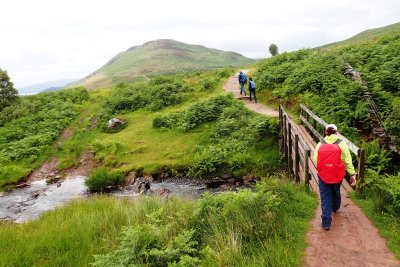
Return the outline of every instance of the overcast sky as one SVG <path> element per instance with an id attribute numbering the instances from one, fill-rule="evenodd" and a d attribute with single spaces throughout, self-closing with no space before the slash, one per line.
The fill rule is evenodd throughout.
<path id="1" fill-rule="evenodd" d="M 253 58 L 269 57 L 268 46 L 272 43 L 277 43 L 280 52 L 314 47 L 348 38 L 364 30 L 389 25 L 400 21 L 400 0 L 273 0 L 212 1 L 208 0 L 195 1 L 185 0 L 107 0 L 5 0 L 1 2 L 0 29 L 0 68 L 6 69 L 16 88 L 43 82 L 62 79 L 81 78 L 98 69 L 114 56 L 132 46 L 140 45 L 148 41 L 167 38 L 191 44 L 197 44 L 228 51 L 234 51 Z"/>

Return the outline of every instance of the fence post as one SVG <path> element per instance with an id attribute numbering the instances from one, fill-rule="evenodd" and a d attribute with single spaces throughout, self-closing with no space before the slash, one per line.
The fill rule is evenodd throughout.
<path id="1" fill-rule="evenodd" d="M 293 174 L 293 167 L 292 150 L 292 134 L 291 136 L 292 130 L 292 125 L 289 121 L 288 124 L 288 161 L 289 175 Z"/>
<path id="2" fill-rule="evenodd" d="M 283 137 L 284 143 L 284 149 L 285 157 L 287 157 L 288 156 L 287 151 L 288 153 L 287 148 L 287 116 L 285 115 L 283 116 L 283 120 L 284 126 L 283 124 L 284 134 L 284 139 Z"/>
<path id="3" fill-rule="evenodd" d="M 305 176 L 305 182 L 306 186 L 309 186 L 309 184 L 311 177 L 309 170 L 309 163 L 310 153 L 310 149 L 306 148 L 305 151 L 305 160 L 304 164 Z"/>
<path id="4" fill-rule="evenodd" d="M 313 117 L 313 128 L 318 132 L 317 126 L 317 122 Z M 318 137 L 313 134 L 313 138 L 315 141 Z"/>
<path id="5" fill-rule="evenodd" d="M 299 135 L 297 132 L 295 135 L 294 151 L 295 155 L 295 162 L 294 167 L 295 179 L 298 184 L 300 181 L 300 177 L 298 171 L 299 173 Z"/>
<path id="6" fill-rule="evenodd" d="M 284 138 L 283 121 L 283 112 L 282 107 L 283 106 L 279 105 L 279 115 L 280 131 L 280 151 L 283 155 L 284 151 Z"/>

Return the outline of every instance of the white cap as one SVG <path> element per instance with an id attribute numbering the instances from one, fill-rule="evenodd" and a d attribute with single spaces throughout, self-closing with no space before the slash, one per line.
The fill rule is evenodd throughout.
<path id="1" fill-rule="evenodd" d="M 328 126 L 327 124 L 325 128 L 326 130 L 331 127 L 332 128 L 336 131 L 337 131 L 337 126 L 334 124 L 328 124 Z"/>

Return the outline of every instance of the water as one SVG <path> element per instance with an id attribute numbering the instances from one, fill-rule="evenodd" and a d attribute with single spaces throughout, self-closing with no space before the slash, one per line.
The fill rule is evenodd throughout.
<path id="1" fill-rule="evenodd" d="M 76 176 L 76 177 L 62 181 L 56 184 L 47 185 L 45 180 L 35 181 L 30 184 L 30 186 L 23 188 L 18 188 L 10 192 L 4 193 L 0 196 L 0 220 L 5 220 L 17 223 L 22 223 L 29 220 L 38 219 L 42 213 L 56 208 L 72 200 L 77 198 L 90 196 L 84 182 L 86 177 L 82 176 Z M 206 191 L 217 192 L 222 190 L 219 186 L 210 186 L 210 183 L 204 183 L 198 180 L 183 179 L 181 180 L 167 180 L 160 182 L 150 182 L 150 189 L 145 192 L 147 195 L 192 197 L 196 198 L 200 197 Z M 127 197 L 134 198 L 140 195 L 141 190 L 137 187 L 131 186 L 121 190 L 117 190 L 110 193 L 112 196 L 121 197 Z"/>
<path id="2" fill-rule="evenodd" d="M 171 195 L 181 196 L 186 197 L 200 197 L 202 193 L 206 190 L 206 185 L 202 184 L 194 183 L 192 181 L 188 181 L 180 183 L 172 182 L 164 181 L 166 182 L 162 182 L 152 183 L 151 188 L 154 192 L 160 191 L 165 189 L 169 191 Z"/>
<path id="3" fill-rule="evenodd" d="M 5 220 L 12 221 L 16 223 L 22 223 L 32 219 L 37 219 L 42 213 L 60 206 L 65 203 L 70 201 L 76 198 L 86 196 L 87 189 L 84 183 L 85 177 L 81 176 L 77 176 L 72 179 L 65 180 L 58 184 L 47 185 L 45 180 L 35 181 L 28 187 L 15 189 L 11 192 L 5 193 L 0 197 L 0 219 Z"/>
<path id="4" fill-rule="evenodd" d="M 167 195 L 185 197 L 196 197 L 194 198 L 200 197 L 202 193 L 206 190 L 206 185 L 197 183 L 193 181 L 187 180 L 189 181 L 183 181 L 177 182 L 173 181 L 151 182 L 150 185 L 150 189 L 145 192 L 148 195 L 156 195 L 165 196 Z M 120 197 L 135 197 L 141 194 L 136 190 L 125 189 L 121 190 L 112 192 L 112 195 Z"/>

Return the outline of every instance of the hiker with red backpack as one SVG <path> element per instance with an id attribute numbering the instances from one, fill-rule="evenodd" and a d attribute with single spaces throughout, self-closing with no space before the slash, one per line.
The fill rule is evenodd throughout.
<path id="1" fill-rule="evenodd" d="M 356 173 L 352 161 L 351 155 L 348 146 L 338 136 L 337 126 L 334 124 L 328 124 L 325 128 L 325 136 L 323 140 L 316 145 L 313 158 L 317 165 L 317 169 L 319 181 L 319 187 L 321 202 L 322 216 L 322 227 L 326 230 L 330 229 L 332 221 L 332 212 L 335 213 L 339 210 L 341 203 L 340 187 L 347 171 L 350 176 L 350 182 L 353 187 L 356 183 Z"/>

